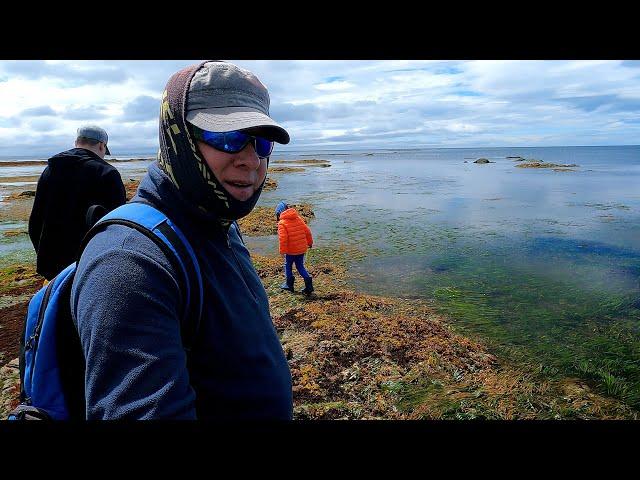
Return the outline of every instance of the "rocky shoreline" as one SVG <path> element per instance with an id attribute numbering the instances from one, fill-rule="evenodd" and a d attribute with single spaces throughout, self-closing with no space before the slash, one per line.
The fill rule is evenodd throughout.
<path id="1" fill-rule="evenodd" d="M 308 252 L 306 266 L 314 278 L 315 293 L 310 297 L 280 290 L 283 263 L 278 255 L 252 255 L 253 261 L 268 294 L 272 316 L 293 375 L 294 419 L 638 419 L 638 414 L 623 403 L 596 393 L 581 379 L 548 380 L 532 367 L 510 363 L 509 359 L 497 357 L 480 341 L 458 333 L 449 319 L 439 314 L 428 301 L 367 295 L 349 287 L 349 265 L 367 254 L 353 247 L 316 245 Z M 19 389 L 16 358 L 20 333 L 28 299 L 43 282 L 29 263 L 8 266 L 0 270 L 0 292 L 6 303 L 0 310 L 0 419 L 16 404 Z M 272 208 L 260 207 L 239 222 L 245 236 L 273 235 L 277 229 Z M 30 211 L 31 196 L 17 196 L 7 201 L 13 205 L 3 217 L 24 221 L 24 212 Z M 313 230 L 313 205 L 297 205 Z M 131 198 L 137 187 L 137 179 L 126 179 L 127 198 Z M 279 174 L 295 175 L 298 170 L 279 170 L 292 167 L 271 167 Z M 273 180 L 269 188 L 277 189 L 277 181 Z"/>
<path id="2" fill-rule="evenodd" d="M 507 156 L 506 159 L 518 162 L 524 162 L 514 166 L 520 168 L 545 169 L 552 169 L 553 171 L 564 172 L 570 172 L 577 171 L 573 169 L 580 166 L 576 164 L 557 164 L 548 162 L 544 162 L 544 160 L 532 159 L 528 159 L 518 156 Z M 485 158 L 478 158 L 471 163 L 483 165 L 484 164 L 498 163 Z M 468 160 L 464 160 L 464 163 L 469 163 Z"/>

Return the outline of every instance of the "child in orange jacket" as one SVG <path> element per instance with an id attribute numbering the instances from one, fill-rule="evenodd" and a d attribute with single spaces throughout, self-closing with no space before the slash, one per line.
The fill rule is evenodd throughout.
<path id="1" fill-rule="evenodd" d="M 294 292 L 294 278 L 292 269 L 292 265 L 295 263 L 297 270 L 303 278 L 305 283 L 305 288 L 301 292 L 309 296 L 314 290 L 312 278 L 304 267 L 304 255 L 308 248 L 312 248 L 313 242 L 311 231 L 302 218 L 294 208 L 290 208 L 286 203 L 281 201 L 277 206 L 275 211 L 278 222 L 279 252 L 285 256 L 285 273 L 286 281 L 280 288 Z"/>

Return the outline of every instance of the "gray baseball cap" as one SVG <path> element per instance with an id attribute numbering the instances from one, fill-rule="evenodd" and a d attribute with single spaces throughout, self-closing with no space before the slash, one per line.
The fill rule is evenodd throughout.
<path id="1" fill-rule="evenodd" d="M 283 144 L 289 143 L 290 139 L 288 132 L 268 116 L 270 100 L 267 89 L 252 72 L 227 62 L 213 61 L 205 63 L 194 75 L 189 86 L 186 109 L 187 111 L 186 120 L 201 129 L 216 132 L 223 132 L 251 128 L 262 128 L 268 139 Z"/>
<path id="2" fill-rule="evenodd" d="M 77 137 L 83 137 L 96 140 L 100 142 L 105 143 L 106 149 L 106 155 L 111 155 L 111 154 L 107 145 L 108 140 L 108 136 L 105 130 L 98 126 L 94 125 L 86 125 L 81 127 L 77 131 Z"/>

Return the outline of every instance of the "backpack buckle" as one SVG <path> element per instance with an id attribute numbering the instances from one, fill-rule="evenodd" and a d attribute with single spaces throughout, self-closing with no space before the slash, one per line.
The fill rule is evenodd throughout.
<path id="1" fill-rule="evenodd" d="M 13 410 L 8 414 L 7 420 L 16 420 L 20 421 L 25 420 L 48 420 L 50 421 L 54 419 L 44 410 L 30 405 L 21 404 Z"/>
<path id="2" fill-rule="evenodd" d="M 29 350 L 33 348 L 36 342 L 39 335 L 38 333 L 33 333 L 29 338 L 26 344 L 25 345 L 25 351 Z"/>

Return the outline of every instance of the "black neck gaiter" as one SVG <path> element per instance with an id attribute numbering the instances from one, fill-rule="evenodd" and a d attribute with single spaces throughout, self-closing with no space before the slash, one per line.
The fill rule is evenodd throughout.
<path id="1" fill-rule="evenodd" d="M 254 207 L 258 200 L 264 185 L 264 180 L 259 189 L 246 201 L 238 201 L 230 195 L 214 175 L 206 163 L 192 137 L 185 118 L 188 90 L 192 79 L 196 71 L 206 62 L 197 65 L 193 65 L 177 72 L 170 78 L 163 93 L 160 114 L 159 131 L 160 149 L 158 155 L 158 165 L 171 180 L 181 194 L 196 211 L 210 221 L 217 221 L 225 228 L 233 221 L 248 215 Z"/>

